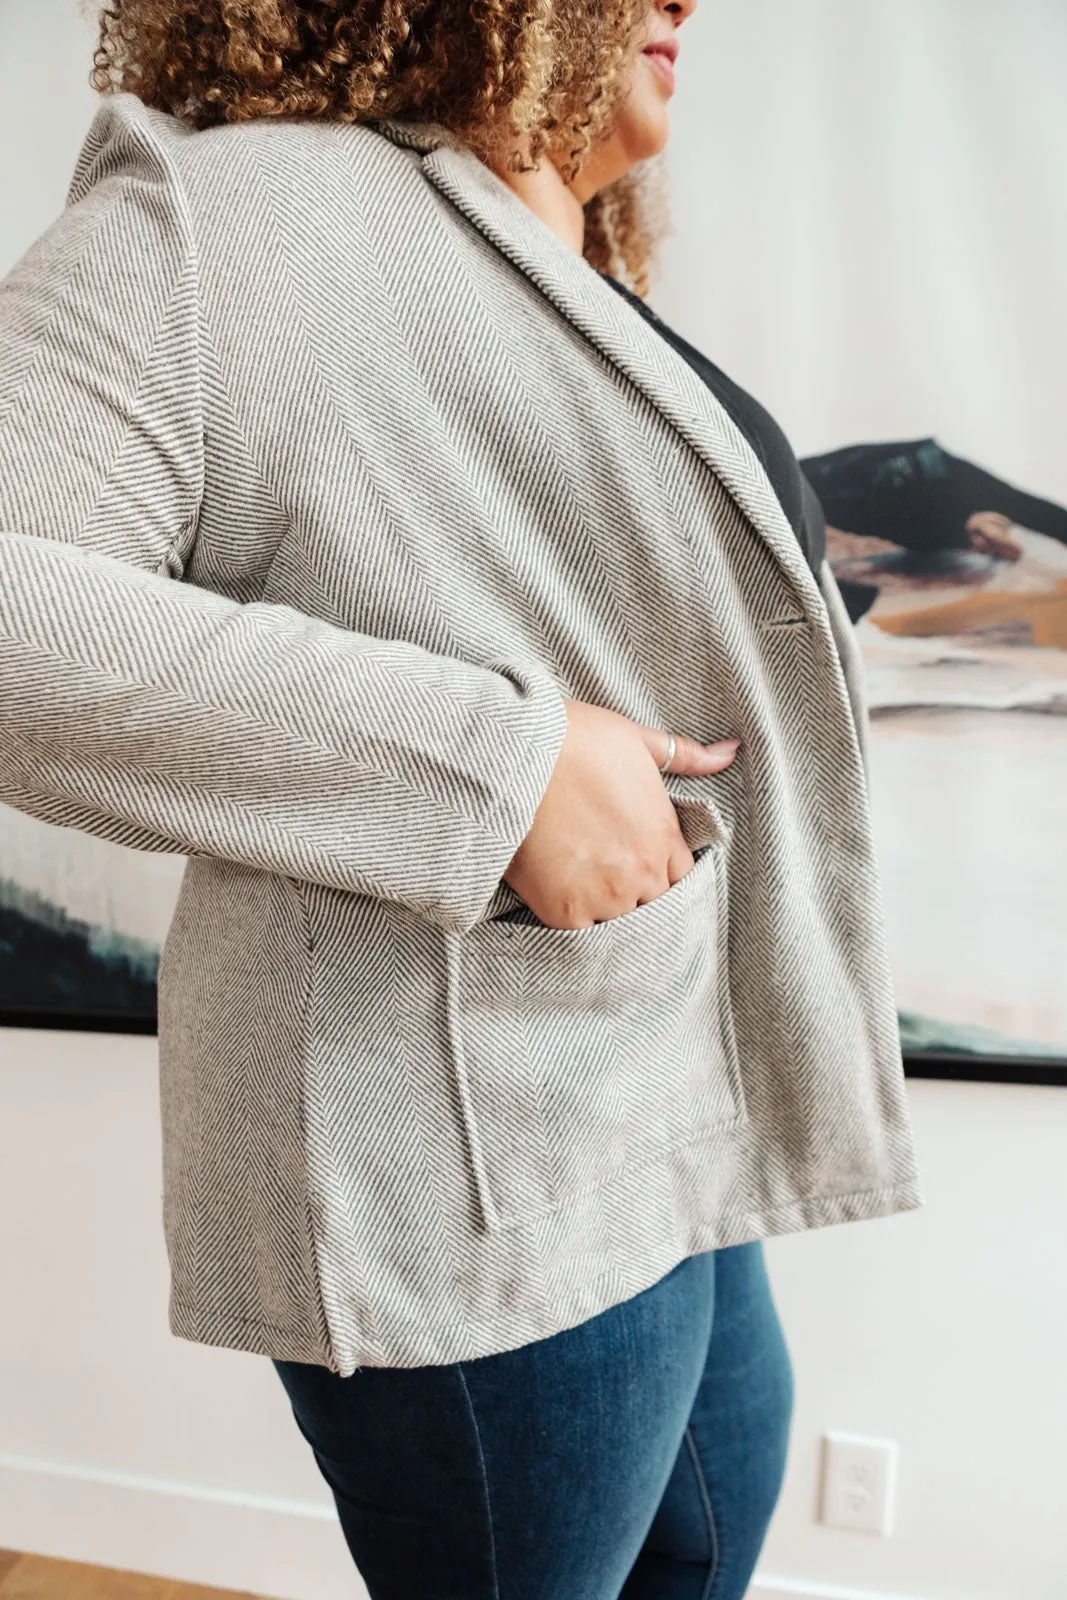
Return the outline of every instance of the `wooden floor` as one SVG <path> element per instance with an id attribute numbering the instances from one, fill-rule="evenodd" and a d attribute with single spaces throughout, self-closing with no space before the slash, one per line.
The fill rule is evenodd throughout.
<path id="1" fill-rule="evenodd" d="M 257 1600 L 257 1597 L 123 1571 L 0 1549 L 0 1600 Z"/>

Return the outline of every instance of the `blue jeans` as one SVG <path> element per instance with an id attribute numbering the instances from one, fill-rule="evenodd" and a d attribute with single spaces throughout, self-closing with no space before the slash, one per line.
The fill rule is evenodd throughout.
<path id="1" fill-rule="evenodd" d="M 749 1583 L 781 1485 L 792 1413 L 792 1371 L 767 1279 L 759 1242 L 689 1256 L 648 1289 L 573 1328 L 513 1350 L 441 1367 L 364 1368 L 343 1379 L 320 1365 L 274 1361 L 297 1420 L 335 1497 L 345 1539 L 373 1600 L 741 1600 Z"/>

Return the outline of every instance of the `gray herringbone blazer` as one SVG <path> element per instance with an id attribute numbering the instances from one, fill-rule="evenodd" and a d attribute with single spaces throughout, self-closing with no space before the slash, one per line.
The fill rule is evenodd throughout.
<path id="1" fill-rule="evenodd" d="M 331 1367 L 441 1363 L 511 1348 L 570 1326 L 646 1288 L 688 1254 L 753 1238 L 901 1211 L 920 1204 L 862 765 L 865 710 L 856 646 L 829 568 L 815 582 L 753 450 L 683 359 L 485 167 L 433 128 L 269 120 L 199 133 L 123 94 L 102 103 L 79 160 L 67 209 L 3 283 L 0 318 L 0 800 L 48 821 L 189 859 L 160 971 L 161 1090 L 172 1329 L 178 1336 Z M 501 878 L 543 794 L 565 731 L 564 695 L 705 740 L 740 734 L 741 754 L 721 775 L 665 779 L 697 862 L 674 888 L 633 912 L 583 931 L 500 917 L 521 903 Z"/>

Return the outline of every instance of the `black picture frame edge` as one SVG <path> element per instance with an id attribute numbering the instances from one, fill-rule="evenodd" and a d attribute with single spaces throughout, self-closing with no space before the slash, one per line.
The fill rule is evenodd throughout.
<path id="1" fill-rule="evenodd" d="M 10 1011 L 0 1008 L 0 1029 L 21 1029 L 70 1032 L 110 1033 L 140 1036 L 154 1036 L 158 1033 L 157 1019 L 153 1017 L 138 1018 L 120 1014 L 34 1011 Z"/>
<path id="2" fill-rule="evenodd" d="M 1062 1058 L 1012 1057 L 993 1057 L 931 1051 L 904 1053 L 905 1075 L 909 1078 L 935 1080 L 1031 1086 L 1067 1087 L 1067 1061 Z"/>

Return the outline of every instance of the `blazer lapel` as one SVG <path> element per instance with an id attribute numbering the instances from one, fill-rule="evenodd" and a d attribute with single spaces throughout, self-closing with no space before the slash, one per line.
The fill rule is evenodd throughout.
<path id="1" fill-rule="evenodd" d="M 430 124 L 386 122 L 377 125 L 388 138 L 421 151 L 423 172 L 474 226 L 538 287 L 545 297 L 639 388 L 720 479 L 777 558 L 806 613 L 826 625 L 826 610 L 823 596 L 762 465 L 734 420 L 682 357 L 602 278 L 526 206 L 477 156 L 454 141 L 447 131 Z"/>

